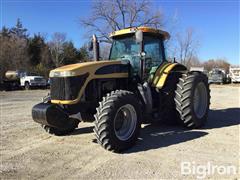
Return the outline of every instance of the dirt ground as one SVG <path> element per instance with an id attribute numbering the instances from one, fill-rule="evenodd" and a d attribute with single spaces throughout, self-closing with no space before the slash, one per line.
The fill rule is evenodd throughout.
<path id="1" fill-rule="evenodd" d="M 35 123 L 31 118 L 31 109 L 34 104 L 38 103 L 48 90 L 15 91 L 9 92 L 0 92 L 0 146 L 1 159 L 0 170 L 0 179 L 75 179 L 158 179 L 162 178 L 167 179 L 196 179 L 200 173 L 205 173 L 205 178 L 224 179 L 236 179 L 240 177 L 238 171 L 236 175 L 233 170 L 226 175 L 220 172 L 214 172 L 209 169 L 200 169 L 198 173 L 194 172 L 194 167 L 209 165 L 226 167 L 233 166 L 239 169 L 239 149 L 240 93 L 240 85 L 211 85 L 211 107 L 207 124 L 203 128 L 195 130 L 188 130 L 181 127 L 168 126 L 164 125 L 155 126 L 151 125 L 142 126 L 141 135 L 135 147 L 122 154 L 115 154 L 107 151 L 94 142 L 94 135 L 92 131 L 93 124 L 89 123 L 80 123 L 78 129 L 69 136 L 59 137 L 49 135 L 42 130 L 39 124 Z M 188 175 L 181 174 L 181 163 L 186 162 L 191 163 L 192 173 Z"/>

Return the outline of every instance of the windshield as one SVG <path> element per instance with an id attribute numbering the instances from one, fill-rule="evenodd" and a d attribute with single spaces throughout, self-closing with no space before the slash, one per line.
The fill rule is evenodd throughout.
<path id="1" fill-rule="evenodd" d="M 128 37 L 124 37 L 118 38 L 113 40 L 112 49 L 111 48 L 110 58 L 111 60 L 124 59 L 128 56 L 138 55 L 139 51 L 139 44 L 136 43 L 134 36 L 130 36 Z"/>
<path id="2" fill-rule="evenodd" d="M 113 39 L 113 41 L 110 56 L 110 60 L 128 60 L 132 66 L 133 68 L 133 74 L 138 73 L 138 71 L 140 68 L 140 55 L 139 57 L 140 44 L 136 43 L 135 36 L 133 35 L 129 36 L 123 36 Z"/>
<path id="3" fill-rule="evenodd" d="M 137 43 L 134 34 L 130 35 L 117 37 L 113 39 L 113 41 L 109 59 L 112 60 L 126 60 L 130 61 L 131 66 L 132 65 L 134 72 L 138 72 L 140 69 L 140 43 Z M 164 59 L 163 46 L 163 42 L 161 38 L 154 36 L 146 34 L 145 33 L 143 42 L 144 50 L 145 54 L 146 52 L 145 61 L 145 67 L 147 72 L 149 72 L 153 67 L 157 67 L 161 64 Z"/>
<path id="4" fill-rule="evenodd" d="M 35 73 L 29 72 L 23 72 L 22 74 L 21 72 L 21 77 L 26 76 L 39 76 Z"/>

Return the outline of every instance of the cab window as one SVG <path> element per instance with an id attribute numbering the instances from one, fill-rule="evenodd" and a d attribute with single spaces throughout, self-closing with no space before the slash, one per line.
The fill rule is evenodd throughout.
<path id="1" fill-rule="evenodd" d="M 164 58 L 163 55 L 162 44 L 162 40 L 160 38 L 149 36 L 145 36 L 144 39 L 144 50 L 146 53 L 146 60 L 147 58 L 148 62 L 151 62 L 151 66 L 159 66 L 162 62 Z"/>

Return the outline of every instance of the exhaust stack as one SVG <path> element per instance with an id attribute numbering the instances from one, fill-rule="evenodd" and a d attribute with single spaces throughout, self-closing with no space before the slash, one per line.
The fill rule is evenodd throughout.
<path id="1" fill-rule="evenodd" d="M 97 38 L 95 34 L 94 34 L 92 38 L 93 46 L 93 57 L 94 61 L 99 61 L 99 43 Z"/>

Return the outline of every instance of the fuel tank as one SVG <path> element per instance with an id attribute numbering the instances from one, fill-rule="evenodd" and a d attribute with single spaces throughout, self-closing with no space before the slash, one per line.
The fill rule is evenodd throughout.
<path id="1" fill-rule="evenodd" d="M 18 71 L 7 71 L 5 74 L 6 79 L 11 80 L 18 80 L 20 77 L 20 72 Z"/>

